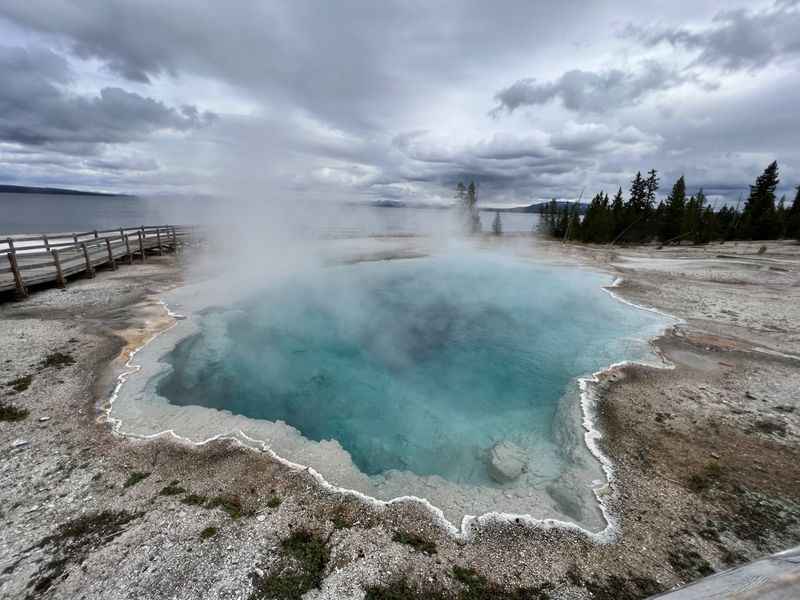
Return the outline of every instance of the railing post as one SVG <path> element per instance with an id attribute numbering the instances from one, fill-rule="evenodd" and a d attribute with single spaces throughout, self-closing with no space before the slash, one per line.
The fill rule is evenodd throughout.
<path id="1" fill-rule="evenodd" d="M 146 258 L 144 246 L 143 233 L 142 231 L 138 231 L 137 234 L 139 244 L 139 248 L 141 256 L 142 262 L 146 262 Z"/>
<path id="2" fill-rule="evenodd" d="M 19 270 L 16 257 L 16 251 L 12 249 L 7 255 L 14 278 L 17 296 L 20 299 L 25 298 L 29 295 L 23 281 L 22 276 Z"/>
<path id="3" fill-rule="evenodd" d="M 57 281 L 59 287 L 64 288 L 66 287 L 66 281 L 64 277 L 62 269 L 59 255 L 58 250 L 54 249 L 51 251 L 53 258 L 56 271 Z"/>
<path id="4" fill-rule="evenodd" d="M 129 236 L 123 234 L 123 238 L 125 243 L 126 248 L 126 252 L 128 260 L 128 264 L 131 265 L 133 264 L 133 256 L 131 253 L 130 247 Z"/>
<path id="5" fill-rule="evenodd" d="M 113 271 L 117 269 L 116 265 L 111 246 L 110 238 L 106 237 L 105 239 L 107 250 L 110 265 Z"/>
<path id="6" fill-rule="evenodd" d="M 83 251 L 86 267 L 87 276 L 90 278 L 94 278 L 95 274 L 90 259 L 87 247 L 85 243 L 81 243 L 80 245 Z"/>
<path id="7" fill-rule="evenodd" d="M 163 249 L 161 241 L 161 228 L 157 226 L 156 230 L 158 251 L 160 256 L 163 256 Z"/>

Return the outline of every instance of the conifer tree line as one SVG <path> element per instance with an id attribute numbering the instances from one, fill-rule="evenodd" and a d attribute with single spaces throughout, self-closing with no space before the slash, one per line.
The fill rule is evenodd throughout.
<path id="1" fill-rule="evenodd" d="M 639 171 L 632 180 L 627 201 L 620 187 L 612 199 L 604 192 L 598 193 L 589 204 L 584 217 L 580 218 L 577 204 L 559 207 L 554 199 L 543 209 L 540 225 L 548 235 L 561 239 L 595 243 L 644 243 L 657 240 L 663 244 L 689 242 L 697 244 L 729 240 L 763 240 L 787 238 L 800 239 L 800 185 L 791 205 L 787 205 L 785 195 L 777 202 L 775 192 L 779 182 L 778 162 L 772 162 L 750 187 L 750 192 L 743 208 L 725 206 L 716 211 L 709 205 L 702 189 L 687 198 L 686 184 L 683 175 L 674 183 L 668 196 L 656 205 L 656 195 L 660 182 L 656 170 L 650 170 L 644 177 Z"/>

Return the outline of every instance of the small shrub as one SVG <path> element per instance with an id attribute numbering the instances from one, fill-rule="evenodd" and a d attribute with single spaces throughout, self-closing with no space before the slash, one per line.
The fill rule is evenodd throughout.
<path id="1" fill-rule="evenodd" d="M 227 495 L 225 496 L 217 496 L 211 499 L 207 502 L 206 507 L 210 509 L 220 508 L 226 512 L 234 520 L 238 519 L 245 514 L 241 500 L 238 496 Z"/>
<path id="2" fill-rule="evenodd" d="M 488 584 L 486 578 L 480 575 L 473 569 L 456 566 L 453 567 L 453 575 L 456 580 L 468 587 L 484 587 Z"/>
<path id="3" fill-rule="evenodd" d="M 291 536 L 282 542 L 281 547 L 284 553 L 293 559 L 290 564 L 283 565 L 280 572 L 261 576 L 255 573 L 250 575 L 253 583 L 253 590 L 248 600 L 276 599 L 281 600 L 300 600 L 305 593 L 320 586 L 322 582 L 325 569 L 330 558 L 330 554 L 325 541 L 319 536 L 307 530 L 294 531 Z"/>
<path id="4" fill-rule="evenodd" d="M 702 576 L 707 576 L 715 572 L 711 565 L 694 550 L 676 550 L 669 553 L 668 560 L 674 571 L 681 577 L 686 580 L 692 580 Z"/>
<path id="5" fill-rule="evenodd" d="M 218 533 L 218 527 L 210 526 L 203 529 L 200 533 L 200 538 L 204 540 L 208 539 L 212 537 Z"/>
<path id="6" fill-rule="evenodd" d="M 385 586 L 371 586 L 366 589 L 365 600 L 447 600 L 449 597 L 441 592 L 430 590 L 423 592 L 417 590 L 410 586 L 406 579 L 400 579 L 390 583 Z"/>
<path id="7" fill-rule="evenodd" d="M 273 496 L 268 499 L 266 503 L 267 507 L 271 508 L 275 508 L 279 507 L 282 501 L 279 496 Z"/>
<path id="8" fill-rule="evenodd" d="M 767 252 L 767 247 L 763 245 L 761 246 L 760 246 L 757 252 L 758 255 L 762 255 Z"/>
<path id="9" fill-rule="evenodd" d="M 354 524 L 345 515 L 340 512 L 338 512 L 331 517 L 334 528 L 338 530 L 351 528 Z"/>
<path id="10" fill-rule="evenodd" d="M 13 405 L 0 402 L 0 421 L 11 422 L 15 422 L 23 420 L 28 417 L 29 413 L 28 409 L 17 407 Z"/>
<path id="11" fill-rule="evenodd" d="M 7 385 L 12 388 L 15 392 L 20 393 L 28 389 L 32 382 L 33 376 L 29 374 L 18 378 L 7 383 Z"/>
<path id="12" fill-rule="evenodd" d="M 47 592 L 59 581 L 67 577 L 73 567 L 81 564 L 91 553 L 104 545 L 124 531 L 124 526 L 138 516 L 124 511 L 104 511 L 84 514 L 57 527 L 54 533 L 43 538 L 35 547 L 42 548 L 47 547 L 52 558 L 41 564 L 28 585 L 33 592 L 27 596 L 30 598 L 39 597 Z"/>
<path id="13" fill-rule="evenodd" d="M 173 480 L 159 492 L 159 495 L 165 496 L 169 496 L 182 494 L 186 492 L 186 490 L 179 486 L 179 480 Z"/>
<path id="14" fill-rule="evenodd" d="M 436 554 L 437 551 L 436 544 L 422 537 L 412 533 L 400 531 L 396 531 L 393 536 L 393 541 L 411 546 L 414 550 L 423 552 L 427 554 Z"/>
<path id="15" fill-rule="evenodd" d="M 712 487 L 719 479 L 723 473 L 721 464 L 716 461 L 709 461 L 703 468 L 701 472 L 692 474 L 688 480 L 688 486 L 693 492 L 700 493 Z"/>
<path id="16" fill-rule="evenodd" d="M 775 434 L 781 437 L 785 437 L 787 429 L 785 423 L 763 419 L 762 419 L 755 422 L 753 425 L 754 430 L 768 435 Z"/>
<path id="17" fill-rule="evenodd" d="M 203 505 L 208 499 L 204 496 L 190 493 L 181 499 L 181 503 L 188 505 Z"/>
<path id="18" fill-rule="evenodd" d="M 131 472 L 127 479 L 123 484 L 123 488 L 127 489 L 134 486 L 142 481 L 152 474 L 149 472 Z"/>
<path id="19" fill-rule="evenodd" d="M 41 363 L 44 368 L 51 367 L 61 368 L 70 365 L 75 364 L 75 360 L 69 353 L 55 352 L 45 357 L 44 361 Z"/>

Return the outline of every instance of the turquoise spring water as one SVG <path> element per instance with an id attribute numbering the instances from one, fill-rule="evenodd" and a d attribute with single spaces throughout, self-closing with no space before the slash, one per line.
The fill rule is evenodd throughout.
<path id="1" fill-rule="evenodd" d="M 646 350 L 643 340 L 659 331 L 665 321 L 657 315 L 620 303 L 600 288 L 611 283 L 610 276 L 573 268 L 545 266 L 503 256 L 477 255 L 400 260 L 323 268 L 261 291 L 235 306 L 207 310 L 198 317 L 200 332 L 180 342 L 166 358 L 172 368 L 158 384 L 158 393 L 174 404 L 213 407 L 254 418 L 287 422 L 311 440 L 335 439 L 346 449 L 359 469 L 370 476 L 401 469 L 420 475 L 438 475 L 459 484 L 493 485 L 487 475 L 486 452 L 496 441 L 509 440 L 529 450 L 553 442 L 553 425 L 558 403 L 576 379 L 620 360 L 640 358 Z"/>

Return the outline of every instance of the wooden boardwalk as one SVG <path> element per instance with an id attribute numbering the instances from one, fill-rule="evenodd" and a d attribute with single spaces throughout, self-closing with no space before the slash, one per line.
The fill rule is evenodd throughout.
<path id="1" fill-rule="evenodd" d="M 661 600 L 795 600 L 800 599 L 800 546 L 741 566 L 737 568 L 710 576 L 675 591 L 657 596 Z"/>
<path id="2" fill-rule="evenodd" d="M 29 286 L 52 284 L 65 287 L 69 276 L 80 274 L 92 278 L 97 267 L 106 266 L 115 270 L 119 261 L 125 261 L 132 265 L 134 258 L 145 262 L 148 254 L 162 254 L 167 251 L 177 251 L 186 241 L 191 233 L 188 227 L 168 225 L 162 225 L 64 234 L 41 234 L 32 236 L 0 238 L 0 294 L 14 292 L 17 298 L 26 298 Z"/>

